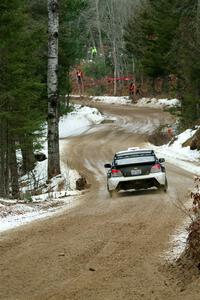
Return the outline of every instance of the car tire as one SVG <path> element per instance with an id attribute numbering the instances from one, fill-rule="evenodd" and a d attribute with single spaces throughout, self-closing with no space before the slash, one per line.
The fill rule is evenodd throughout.
<path id="1" fill-rule="evenodd" d="M 109 194 L 112 199 L 113 196 L 113 192 L 111 191 L 109 191 Z"/>
<path id="2" fill-rule="evenodd" d="M 166 185 L 163 189 L 164 192 L 167 193 L 167 188 Z"/>
<path id="3" fill-rule="evenodd" d="M 168 183 L 166 178 L 165 183 L 165 185 L 161 187 L 162 191 L 164 191 L 166 193 L 168 189 Z"/>
<path id="4" fill-rule="evenodd" d="M 117 191 L 115 190 L 111 190 L 113 191 L 108 191 L 111 198 L 116 197 L 117 193 Z"/>

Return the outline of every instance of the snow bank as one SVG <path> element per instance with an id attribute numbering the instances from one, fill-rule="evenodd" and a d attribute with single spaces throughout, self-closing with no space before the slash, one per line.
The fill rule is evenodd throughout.
<path id="1" fill-rule="evenodd" d="M 79 201 L 73 197 L 68 197 L 70 196 L 66 197 L 59 200 L 40 202 L 36 205 L 21 204 L 17 204 L 10 206 L 0 205 L 0 233 L 29 223 L 36 220 L 43 219 L 62 212 L 65 209 L 70 209 L 78 205 Z"/>
<path id="2" fill-rule="evenodd" d="M 195 130 L 191 129 L 189 129 L 185 131 L 176 137 L 176 140 L 170 146 L 170 143 L 159 147 L 153 146 L 158 155 L 158 156 L 163 157 L 169 162 L 174 164 L 192 173 L 193 174 L 200 175 L 200 151 L 196 150 L 191 150 L 189 146 L 188 147 L 184 147 L 181 145 L 185 142 L 195 134 L 198 128 L 198 126 Z M 152 149 L 152 144 L 151 147 Z"/>
<path id="3" fill-rule="evenodd" d="M 51 191 L 51 198 L 58 199 L 56 192 L 60 192 L 61 188 L 68 191 L 76 190 L 76 180 L 81 177 L 76 170 L 71 169 L 65 164 L 61 161 L 61 174 L 51 179 L 51 181 L 46 185 L 47 177 L 47 165 L 48 161 L 45 160 L 37 163 L 33 171 L 29 173 L 21 178 L 21 192 L 26 193 L 34 189 L 41 187 L 41 194 L 37 196 L 37 199 L 44 200 L 49 199 L 50 195 L 49 191 Z M 60 150 L 62 154 L 65 146 L 62 140 L 60 140 Z M 44 144 L 43 153 L 47 154 L 46 141 Z M 31 197 L 33 201 L 36 197 Z"/>
<path id="4" fill-rule="evenodd" d="M 47 178 L 47 160 L 38 163 L 32 172 L 21 178 L 22 190 L 23 192 L 27 192 L 41 185 L 41 195 L 33 196 L 20 204 L 16 201 L 10 201 L 0 200 L 0 232 L 25 224 L 35 220 L 48 217 L 56 213 L 62 212 L 64 208 L 68 209 L 73 207 L 78 204 L 77 196 L 82 193 L 76 190 L 76 181 L 80 176 L 77 171 L 71 169 L 61 160 L 61 170 L 62 174 L 53 178 L 48 185 L 46 184 Z M 65 116 L 60 120 L 59 127 L 59 131 L 61 139 L 60 143 L 61 159 L 64 154 L 67 142 L 63 139 L 70 136 L 78 135 L 88 130 L 92 124 L 99 124 L 105 119 L 96 108 L 84 107 L 80 105 L 74 105 L 74 111 Z M 42 152 L 47 156 L 47 142 L 43 141 L 43 148 Z M 25 202 L 31 201 L 31 205 Z"/>
<path id="5" fill-rule="evenodd" d="M 173 107 L 179 107 L 181 106 L 181 102 L 177 99 L 166 99 L 146 98 L 142 98 L 138 100 L 136 104 L 133 104 L 129 96 L 116 97 L 114 96 L 92 96 L 89 98 L 93 100 L 91 101 L 98 101 L 110 104 L 130 105 L 131 104 L 135 106 L 142 107 L 162 108 Z"/>
<path id="6" fill-rule="evenodd" d="M 128 96 L 116 97 L 118 96 L 92 96 L 89 98 L 93 101 L 98 101 L 103 102 L 109 104 L 117 104 L 124 105 L 131 104 L 131 101 Z"/>
<path id="7" fill-rule="evenodd" d="M 195 150 L 191 150 L 189 146 L 184 148 L 182 145 L 195 134 L 199 127 L 196 127 L 196 129 L 188 129 L 182 133 L 175 137 L 175 141 L 171 144 L 164 145 L 159 147 L 149 145 L 149 147 L 154 149 L 159 157 L 165 157 L 166 161 L 175 165 L 193 174 L 200 175 L 200 151 Z M 187 228 L 191 222 L 191 218 L 187 217 L 183 225 L 176 229 L 172 236 L 170 238 L 169 245 L 169 249 L 162 255 L 167 261 L 172 262 L 176 261 L 181 255 L 184 251 L 186 246 L 188 234 Z M 190 201 L 185 205 L 185 209 L 189 211 L 190 205 Z"/>
<path id="8" fill-rule="evenodd" d="M 99 124 L 105 119 L 97 109 L 79 105 L 74 105 L 74 111 L 65 116 L 62 117 L 59 124 L 59 134 L 61 139 L 60 142 L 60 147 L 61 155 L 63 152 L 63 147 L 65 147 L 65 144 L 62 139 L 71 136 L 79 135 L 88 130 L 92 124 Z M 72 190 L 75 189 L 75 183 L 78 178 L 80 178 L 79 174 L 75 170 L 71 170 L 66 164 L 65 166 L 61 160 L 61 168 L 62 176 L 58 176 L 54 178 L 48 187 L 54 191 L 58 190 L 56 188 L 63 180 L 65 183 L 68 190 Z M 28 184 L 28 190 L 34 189 L 36 184 L 37 185 L 45 184 L 47 177 L 47 160 L 41 162 L 38 162 L 33 171 L 27 175 L 22 177 L 22 182 L 27 182 Z M 47 156 L 48 155 L 47 148 L 47 141 L 43 141 L 43 148 L 42 152 Z M 27 187 L 22 188 L 23 193 L 27 190 Z M 43 189 L 42 193 L 46 193 L 47 189 Z"/>
<path id="9" fill-rule="evenodd" d="M 135 104 L 136 106 L 140 107 L 144 107 L 161 108 L 179 107 L 181 107 L 181 102 L 177 99 L 165 99 L 147 98 L 142 98 L 138 100 L 137 104 Z"/>
<path id="10" fill-rule="evenodd" d="M 167 261 L 171 263 L 177 260 L 181 255 L 184 251 L 186 247 L 187 240 L 188 234 L 187 228 L 189 225 L 191 221 L 192 220 L 188 217 L 183 225 L 176 229 L 174 233 L 170 238 L 169 245 L 169 249 L 162 255 Z"/>
<path id="11" fill-rule="evenodd" d="M 75 105 L 74 107 L 74 111 L 65 116 L 63 116 L 60 120 L 59 126 L 59 130 L 60 138 L 64 138 L 81 134 L 89 129 L 89 127 L 93 124 L 99 124 L 105 119 L 102 115 L 97 109 L 88 107 L 87 106 Z"/>

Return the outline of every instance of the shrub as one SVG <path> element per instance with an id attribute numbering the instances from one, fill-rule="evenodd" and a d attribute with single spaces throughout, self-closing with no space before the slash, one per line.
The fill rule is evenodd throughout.
<path id="1" fill-rule="evenodd" d="M 187 253 L 196 261 L 200 262 L 200 177 L 196 177 L 195 180 L 195 184 L 194 191 L 191 192 L 191 198 L 193 202 L 193 205 L 192 210 L 194 214 L 194 219 L 190 225 L 188 229 L 189 235 L 188 233 L 187 246 Z"/>
<path id="2" fill-rule="evenodd" d="M 159 146 L 169 143 L 169 141 L 170 141 L 172 137 L 170 136 L 169 135 L 167 131 L 167 125 L 163 125 L 158 128 L 150 135 L 148 139 L 150 143 L 155 144 L 153 145 Z"/>
<path id="3" fill-rule="evenodd" d="M 105 63 L 104 59 L 102 57 L 98 57 L 94 60 L 88 61 L 84 64 L 83 69 L 84 74 L 88 77 L 91 77 L 95 79 L 100 79 L 105 77 L 110 73 L 109 68 Z"/>

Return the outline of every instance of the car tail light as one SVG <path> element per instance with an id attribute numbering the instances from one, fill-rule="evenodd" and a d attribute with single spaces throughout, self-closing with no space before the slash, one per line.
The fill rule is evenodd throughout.
<path id="1" fill-rule="evenodd" d="M 111 172 L 112 177 L 118 177 L 123 176 L 121 171 L 116 169 L 112 169 Z"/>
<path id="2" fill-rule="evenodd" d="M 153 165 L 151 169 L 151 173 L 154 173 L 161 172 L 161 165 L 160 164 L 157 164 Z"/>

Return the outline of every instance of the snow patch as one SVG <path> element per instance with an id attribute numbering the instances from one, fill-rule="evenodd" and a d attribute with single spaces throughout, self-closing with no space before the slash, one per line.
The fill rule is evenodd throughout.
<path id="1" fill-rule="evenodd" d="M 170 249 L 165 252 L 163 256 L 167 261 L 172 263 L 178 259 L 184 251 L 186 247 L 187 239 L 188 235 L 187 226 L 188 228 L 190 221 L 191 223 L 191 219 L 187 218 L 187 219 L 183 225 L 179 227 L 171 237 L 170 242 Z"/>
<path id="2" fill-rule="evenodd" d="M 37 163 L 33 171 L 21 178 L 22 192 L 27 193 L 37 187 L 41 187 L 41 194 L 29 197 L 20 204 L 17 201 L 5 200 L 0 201 L 0 232 L 20 226 L 39 219 L 46 218 L 62 211 L 73 207 L 78 204 L 77 197 L 82 193 L 76 190 L 76 182 L 80 177 L 77 171 L 69 168 L 65 162 L 61 161 L 61 174 L 51 179 L 50 183 L 46 184 L 47 178 L 47 160 L 45 160 Z M 74 111 L 65 116 L 61 119 L 59 124 L 60 142 L 59 141 L 60 146 L 61 156 L 63 157 L 67 142 L 64 138 L 71 136 L 79 135 L 86 131 L 94 124 L 100 124 L 104 119 L 104 118 L 97 109 L 78 105 L 74 105 Z M 43 140 L 43 148 L 42 152 L 47 156 L 47 141 Z M 47 132 L 45 127 L 45 132 Z"/>
<path id="3" fill-rule="evenodd" d="M 70 113 L 60 119 L 59 128 L 60 139 L 61 138 L 65 138 L 67 137 L 79 135 L 83 133 L 89 129 L 93 124 L 99 124 L 105 119 L 102 115 L 96 108 L 92 108 L 85 106 L 78 105 L 74 105 L 74 111 Z"/>
<path id="4" fill-rule="evenodd" d="M 136 106 L 140 107 L 144 107 L 161 108 L 179 107 L 181 106 L 181 102 L 177 99 L 165 99 L 147 98 L 142 98 L 138 100 L 137 104 L 135 104 Z"/>
<path id="5" fill-rule="evenodd" d="M 167 99 L 145 98 L 138 99 L 136 104 L 133 104 L 132 101 L 129 96 L 120 96 L 122 97 L 114 96 L 92 96 L 89 98 L 93 101 L 98 101 L 110 104 L 130 105 L 131 104 L 135 106 L 142 107 L 162 108 L 179 107 L 181 106 L 181 102 L 177 99 Z"/>
<path id="6" fill-rule="evenodd" d="M 116 97 L 118 96 L 91 96 L 90 99 L 92 99 L 94 101 L 98 101 L 103 102 L 109 104 L 117 104 L 124 105 L 131 104 L 132 101 L 131 100 L 128 96 Z"/>
<path id="7" fill-rule="evenodd" d="M 189 146 L 188 147 L 184 147 L 182 146 L 184 142 L 185 142 L 195 134 L 199 127 L 198 126 L 195 130 L 191 129 L 188 129 L 182 133 L 177 136 L 176 137 L 175 141 L 171 144 L 164 145 L 159 147 L 151 145 L 147 146 L 153 148 L 160 157 L 164 157 L 167 161 L 174 164 L 179 167 L 184 169 L 193 174 L 200 175 L 200 151 L 196 150 L 191 150 Z"/>
<path id="8" fill-rule="evenodd" d="M 74 197 L 69 197 L 71 198 L 63 198 L 62 200 L 50 201 L 46 201 L 37 205 L 38 206 L 32 206 L 32 207 L 27 204 L 19 205 L 15 205 L 14 207 L 10 207 L 8 208 L 4 206 L 3 209 L 0 205 L 0 212 L 1 210 L 0 219 L 0 232 L 3 232 L 29 223 L 37 220 L 47 218 L 56 214 L 63 212 L 63 210 L 67 209 L 71 209 L 79 204 L 78 200 L 75 201 Z"/>

